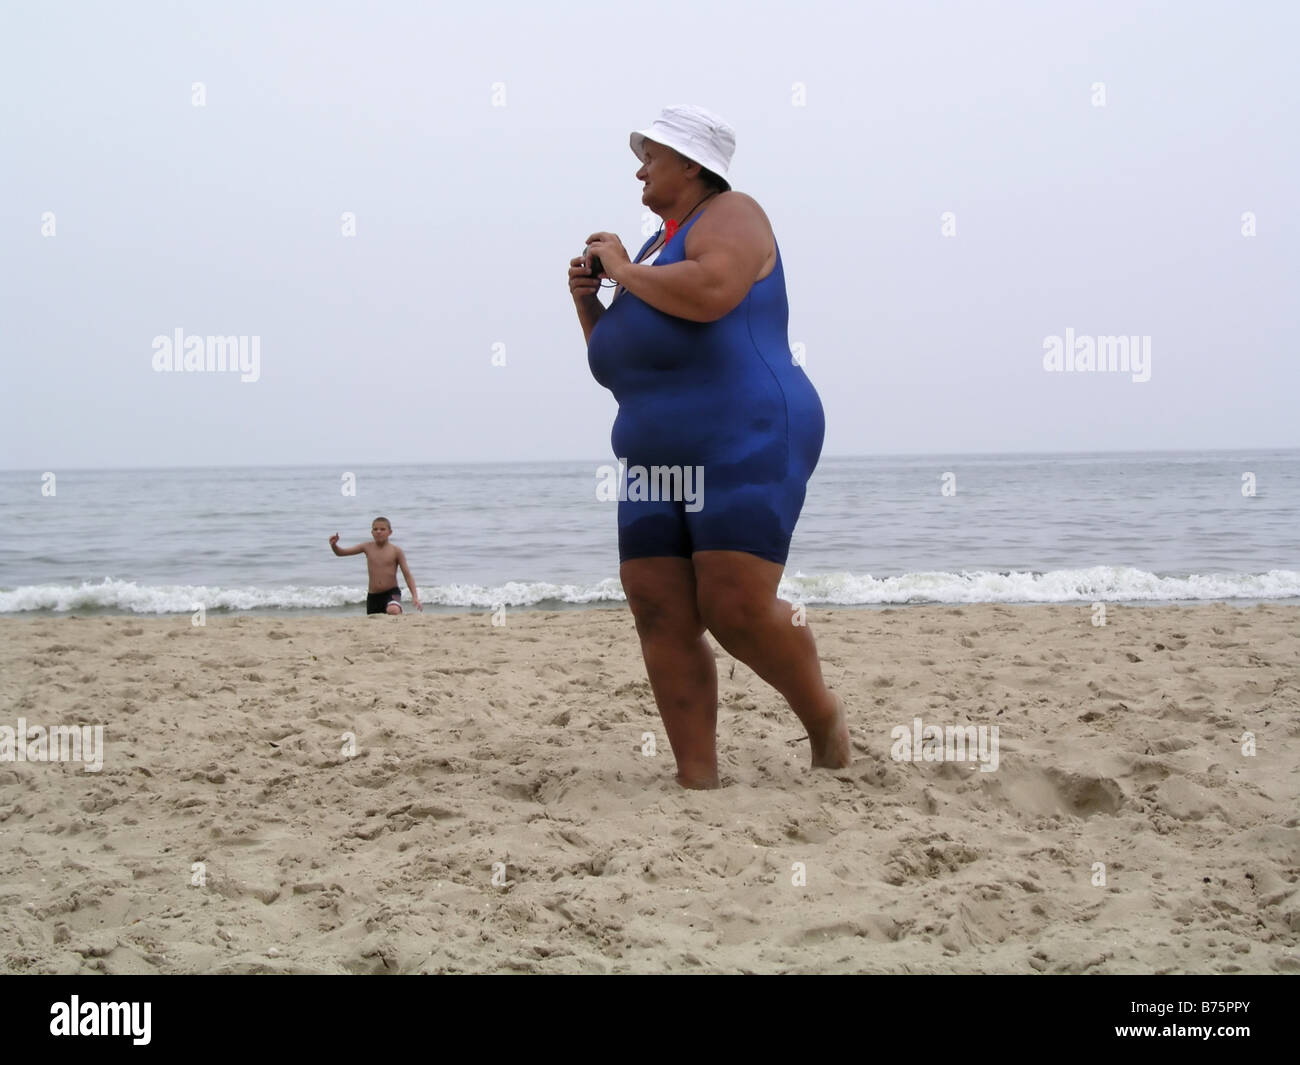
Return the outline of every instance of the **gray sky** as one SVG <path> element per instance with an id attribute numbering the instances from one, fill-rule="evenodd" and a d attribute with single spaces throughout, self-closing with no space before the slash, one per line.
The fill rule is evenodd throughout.
<path id="1" fill-rule="evenodd" d="M 8 4 L 0 28 L 4 391 L 0 395 L 0 466 L 43 470 L 83 466 L 289 464 L 604 458 L 615 404 L 590 376 L 565 271 L 590 231 L 612 229 L 635 252 L 644 211 L 627 136 L 672 103 L 695 103 L 721 113 L 738 132 L 731 183 L 758 199 L 772 220 L 787 272 L 791 332 L 828 412 L 825 454 L 1300 446 L 1297 292 L 1300 286 L 1296 3 L 700 3 L 608 4 L 224 3 Z M 260 337 L 259 375 L 154 372 L 154 338 L 179 328 L 190 334 Z M 1079 336 L 1150 336 L 1150 375 L 1045 371 L 1044 341 L 1069 329 Z M 342 236 L 343 212 L 355 214 L 356 236 Z M 1257 236 L 1242 236 L 1243 213 L 1253 212 Z M 41 235 L 44 212 L 54 212 L 55 236 Z M 944 212 L 955 214 L 956 236 L 942 235 Z M 207 105 L 193 106 L 193 83 L 202 82 Z"/>

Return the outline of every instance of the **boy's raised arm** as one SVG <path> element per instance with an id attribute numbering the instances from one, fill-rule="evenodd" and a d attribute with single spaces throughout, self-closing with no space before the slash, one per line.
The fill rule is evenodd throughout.
<path id="1" fill-rule="evenodd" d="M 329 539 L 330 546 L 334 554 L 338 556 L 347 556 L 362 553 L 367 545 L 363 543 L 347 548 L 341 548 L 338 546 L 339 534 L 335 533 Z"/>
<path id="2" fill-rule="evenodd" d="M 404 551 L 398 547 L 398 563 L 409 590 L 411 594 L 414 605 L 422 612 L 422 605 L 419 598 L 416 586 L 409 569 Z"/>

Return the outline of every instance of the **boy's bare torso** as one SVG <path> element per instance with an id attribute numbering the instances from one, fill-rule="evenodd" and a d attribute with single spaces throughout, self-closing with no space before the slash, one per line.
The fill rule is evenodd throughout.
<path id="1" fill-rule="evenodd" d="M 368 592 L 385 592 L 398 585 L 397 576 L 398 565 L 401 557 L 398 547 L 390 542 L 381 545 L 371 542 L 362 545 L 367 560 L 368 570 Z"/>

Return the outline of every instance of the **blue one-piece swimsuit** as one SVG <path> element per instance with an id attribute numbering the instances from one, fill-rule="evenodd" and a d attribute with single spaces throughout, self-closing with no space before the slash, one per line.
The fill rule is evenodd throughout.
<path id="1" fill-rule="evenodd" d="M 610 437 L 617 458 L 627 463 L 629 475 L 618 509 L 620 560 L 663 556 L 690 557 L 696 550 L 742 551 L 782 565 L 823 443 L 825 418 L 819 397 L 800 365 L 794 363 L 788 339 L 788 306 L 779 246 L 775 266 L 727 316 L 710 323 L 695 322 L 659 311 L 625 290 L 618 294 L 590 334 L 587 359 L 595 380 L 612 392 L 620 408 Z M 701 480 L 698 500 L 646 498 L 632 486 L 636 468 L 656 467 L 698 467 Z M 698 216 L 677 231 L 661 249 L 653 267 L 667 266 L 683 260 L 686 235 Z M 656 237 L 650 238 L 635 258 L 639 259 Z"/>

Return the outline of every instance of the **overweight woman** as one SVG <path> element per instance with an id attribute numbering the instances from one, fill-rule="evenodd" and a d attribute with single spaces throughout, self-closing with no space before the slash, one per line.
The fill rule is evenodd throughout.
<path id="1" fill-rule="evenodd" d="M 673 466 L 696 469 L 698 499 L 646 499 L 629 490 L 618 506 L 620 576 L 637 628 L 649 680 L 677 762 L 677 782 L 690 788 L 719 786 L 716 750 L 717 684 L 715 658 L 704 631 L 783 695 L 808 732 L 813 767 L 840 768 L 851 763 L 844 709 L 824 683 L 812 633 L 776 593 L 808 481 L 820 454 L 824 432 L 823 408 L 811 383 L 792 358 L 787 335 L 788 309 L 781 259 L 768 218 L 756 201 L 725 181 L 735 143 L 733 131 L 716 115 L 696 107 L 669 107 L 650 128 L 630 135 L 644 204 L 666 222 L 632 260 L 615 234 L 600 231 L 588 237 L 586 254 L 569 261 L 569 281 L 595 379 L 613 393 L 619 407 L 611 438 L 616 454 L 629 467 Z M 597 298 L 601 275 L 617 285 L 608 309 Z"/>

